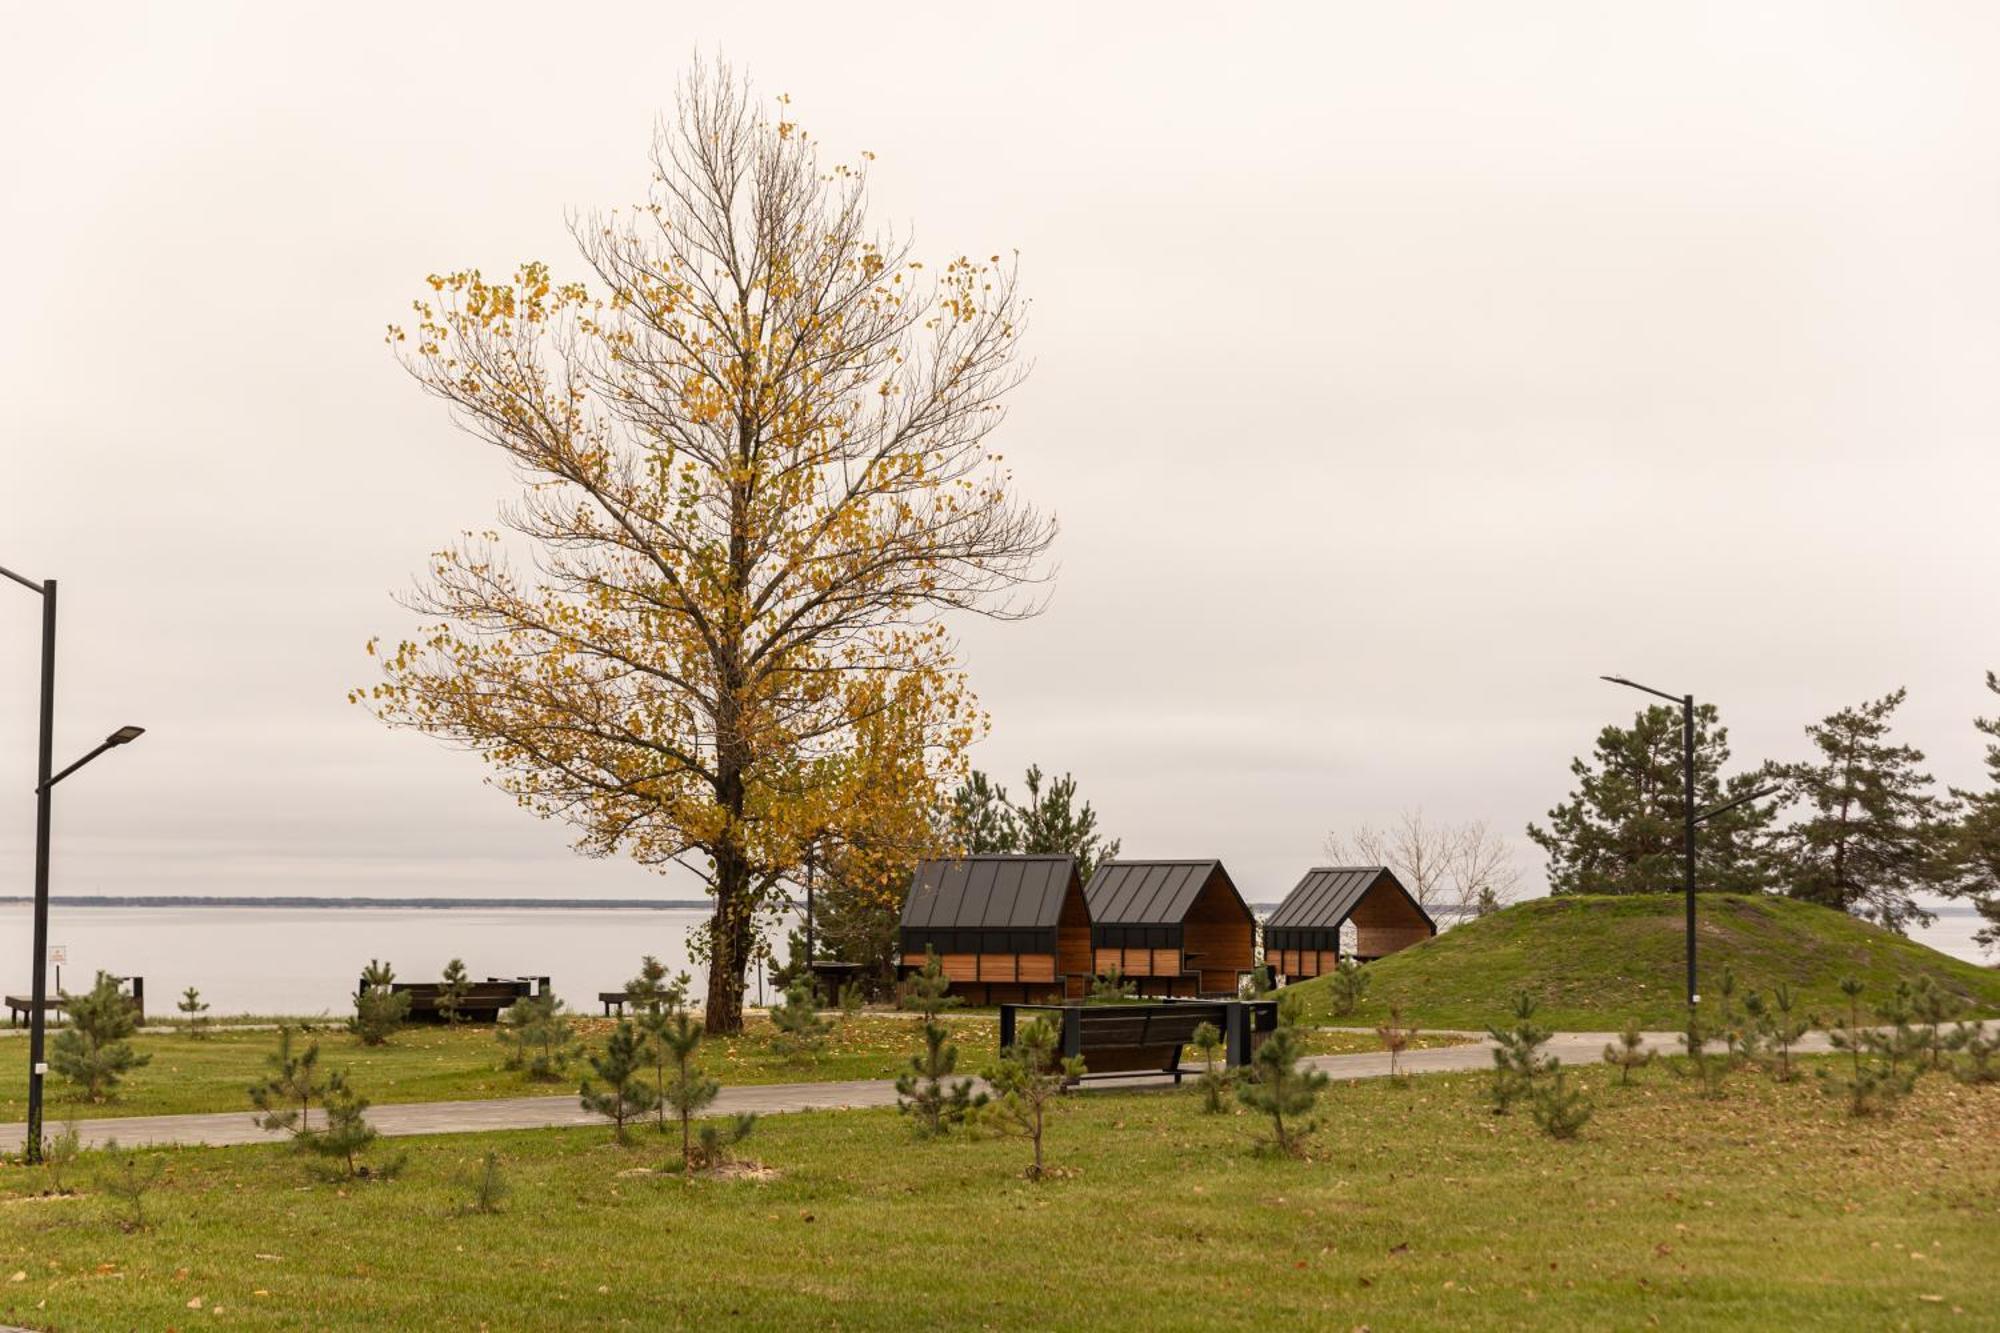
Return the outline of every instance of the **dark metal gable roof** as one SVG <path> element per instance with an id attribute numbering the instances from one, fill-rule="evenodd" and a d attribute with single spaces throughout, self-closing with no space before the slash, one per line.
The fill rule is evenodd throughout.
<path id="1" fill-rule="evenodd" d="M 1360 867 L 1317 867 L 1310 869 L 1265 922 L 1266 929 L 1305 928 L 1332 928 L 1342 925 L 1370 890 L 1384 882 L 1408 899 L 1429 922 L 1429 916 L 1385 866 Z"/>
<path id="2" fill-rule="evenodd" d="M 1234 885 L 1217 860 L 1193 861 L 1110 861 L 1099 866 L 1084 891 L 1093 924 L 1180 924 L 1212 874 L 1218 871 L 1234 893 Z"/>
<path id="3" fill-rule="evenodd" d="M 914 872 L 900 923 L 906 928 L 979 928 L 1010 929 L 1052 928 L 1058 925 L 1066 893 L 1078 882 L 1074 859 L 1065 856 L 977 855 L 919 862 Z"/>

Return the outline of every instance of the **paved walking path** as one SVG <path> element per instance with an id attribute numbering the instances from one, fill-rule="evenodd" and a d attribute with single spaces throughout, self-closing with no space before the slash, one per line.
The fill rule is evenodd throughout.
<path id="1" fill-rule="evenodd" d="M 383 1136 L 402 1136 L 597 1124 L 603 1119 L 582 1110 L 574 1094 L 499 1099 L 377 1105 L 370 1109 L 369 1118 Z M 274 1141 L 274 1136 L 256 1127 L 248 1109 L 238 1112 L 105 1119 L 79 1122 L 79 1131 L 86 1145 L 100 1145 L 114 1137 L 121 1145 L 164 1144 L 221 1146 Z M 894 1082 L 883 1080 L 736 1086 L 725 1089 L 709 1114 L 760 1113 L 894 1106 Z M 1412 1051 L 1401 1056 L 1400 1069 L 1411 1074 L 1479 1070 L 1491 1067 L 1490 1041 Z M 1378 1078 L 1390 1073 L 1386 1052 L 1312 1057 L 1308 1063 L 1339 1079 Z M 1546 1051 L 1571 1065 L 1597 1064 L 1611 1033 L 1564 1033 L 1551 1038 Z M 23 1124 L 0 1125 L 0 1151 L 19 1152 L 24 1140 Z M 1085 1090 L 1167 1084 L 1162 1076 L 1088 1083 Z M 1662 1052 L 1680 1051 L 1679 1033 L 1648 1033 L 1647 1047 Z M 1829 1048 L 1823 1036 L 1815 1032 L 1793 1048 L 1800 1053 L 1825 1053 Z"/>

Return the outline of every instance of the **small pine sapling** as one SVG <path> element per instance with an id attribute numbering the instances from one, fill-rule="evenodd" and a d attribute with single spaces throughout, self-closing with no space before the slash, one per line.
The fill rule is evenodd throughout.
<path id="1" fill-rule="evenodd" d="M 656 1091 L 644 1078 L 644 1040 L 638 1028 L 628 1019 L 621 1019 L 608 1037 L 603 1053 L 590 1055 L 588 1061 L 595 1076 L 586 1075 L 578 1089 L 582 1108 L 612 1121 L 616 1142 L 627 1142 L 626 1125 L 652 1108 Z"/>
<path id="2" fill-rule="evenodd" d="M 1219 1114 L 1226 1110 L 1228 1095 L 1237 1082 L 1237 1071 L 1226 1066 L 1221 1060 L 1223 1041 L 1221 1032 L 1213 1023 L 1203 1022 L 1196 1027 L 1191 1037 L 1191 1043 L 1202 1060 L 1203 1068 L 1196 1085 L 1201 1094 L 1204 1113 Z"/>
<path id="3" fill-rule="evenodd" d="M 323 1100 L 329 1083 L 319 1070 L 320 1047 L 317 1039 L 309 1041 L 301 1052 L 294 1049 L 295 1030 L 289 1025 L 280 1025 L 278 1049 L 264 1058 L 269 1073 L 264 1081 L 247 1089 L 252 1106 L 261 1113 L 255 1123 L 267 1132 L 288 1132 L 301 1144 L 311 1134 L 310 1113 L 314 1102 Z"/>
<path id="4" fill-rule="evenodd" d="M 837 997 L 837 1003 L 845 1018 L 852 1019 L 861 1015 L 866 1001 L 866 992 L 859 980 L 852 980 L 840 986 Z"/>
<path id="5" fill-rule="evenodd" d="M 1936 984 L 1932 976 L 1920 976 L 1912 992 L 1909 1009 L 1917 1025 L 1918 1051 L 1927 1068 L 1934 1071 L 1946 1068 L 1946 1056 L 1955 1046 L 1956 1034 L 1944 1031 L 1946 1025 L 1959 1019 L 1967 1007 L 1964 999 Z"/>
<path id="6" fill-rule="evenodd" d="M 210 1006 L 201 1000 L 197 987 L 189 986 L 175 1006 L 186 1018 L 188 1035 L 196 1040 L 207 1038 L 210 1020 L 206 1015 Z"/>
<path id="7" fill-rule="evenodd" d="M 165 1159 L 157 1154 L 147 1155 L 135 1150 L 129 1152 L 121 1151 L 114 1138 L 105 1144 L 105 1159 L 108 1169 L 98 1179 L 100 1190 L 124 1202 L 126 1214 L 119 1224 L 127 1232 L 143 1231 L 150 1225 L 144 1210 L 144 1198 L 160 1181 L 167 1165 Z"/>
<path id="8" fill-rule="evenodd" d="M 1338 962 L 1329 982 L 1329 993 L 1332 1011 L 1337 1016 L 1350 1016 L 1364 1000 L 1371 978 L 1366 969 L 1352 957 L 1343 957 Z"/>
<path id="9" fill-rule="evenodd" d="M 1602 1057 L 1604 1062 L 1620 1069 L 1619 1086 L 1630 1086 L 1632 1071 L 1646 1067 L 1653 1061 L 1655 1052 L 1645 1046 L 1645 1038 L 1636 1019 L 1629 1021 L 1621 1032 L 1616 1043 L 1606 1043 Z"/>
<path id="10" fill-rule="evenodd" d="M 1954 1064 L 1953 1075 L 1962 1082 L 1975 1085 L 2000 1082 L 2000 1062 L 1994 1059 L 2000 1052 L 2000 1027 L 1989 1034 L 1981 1023 L 1960 1022 L 1956 1026 L 1951 1041 L 1955 1049 L 1963 1053 L 1964 1059 Z"/>
<path id="11" fill-rule="evenodd" d="M 436 1008 L 448 1025 L 456 1025 L 463 1021 L 462 1008 L 471 988 L 471 982 L 462 959 L 452 958 L 443 970 L 441 982 L 436 1000 Z"/>
<path id="12" fill-rule="evenodd" d="M 1058 1029 L 1046 1019 L 1035 1018 L 1017 1028 L 1014 1043 L 1000 1051 L 997 1060 L 985 1070 L 985 1077 L 994 1094 L 976 1114 L 976 1122 L 1004 1135 L 1026 1138 L 1032 1143 L 1033 1161 L 1024 1173 L 1030 1181 L 1045 1179 L 1044 1135 L 1051 1105 L 1067 1084 L 1083 1077 L 1087 1071 L 1082 1057 L 1060 1057 Z"/>
<path id="13" fill-rule="evenodd" d="M 942 1135 L 964 1120 L 972 1109 L 985 1100 L 983 1094 L 975 1097 L 972 1079 L 953 1080 L 959 1049 L 949 1040 L 950 1032 L 940 1019 L 941 1012 L 959 1001 L 947 993 L 949 985 L 936 954 L 927 948 L 925 966 L 908 981 L 905 1003 L 923 1013 L 924 1050 L 911 1057 L 910 1067 L 897 1077 L 898 1107 L 903 1113 L 911 1115 L 921 1134 L 931 1137 Z"/>
<path id="14" fill-rule="evenodd" d="M 658 1042 L 672 1071 L 665 1081 L 660 1094 L 663 1102 L 673 1110 L 679 1122 L 681 1135 L 681 1165 L 684 1176 L 696 1167 L 691 1126 L 694 1117 L 712 1103 L 720 1093 L 720 1082 L 706 1076 L 693 1059 L 703 1035 L 702 1028 L 685 1009 L 677 1009 L 666 1015 L 654 1039 Z"/>
<path id="15" fill-rule="evenodd" d="M 1312 1115 L 1320 1093 L 1330 1081 L 1326 1072 L 1299 1066 L 1304 1053 L 1296 1023 L 1287 1019 L 1285 1007 L 1281 1005 L 1279 1026 L 1267 1036 L 1254 1055 L 1247 1078 L 1237 1087 L 1239 1101 L 1251 1110 L 1271 1117 L 1273 1133 L 1265 1145 L 1283 1156 L 1302 1157 L 1306 1141 L 1318 1129 L 1318 1122 Z"/>
<path id="16" fill-rule="evenodd" d="M 1681 1038 L 1687 1064 L 1679 1072 L 1696 1077 L 1700 1082 L 1704 1096 L 1714 1099 L 1725 1097 L 1724 1082 L 1729 1066 L 1729 1058 L 1714 1055 L 1708 1051 L 1708 1037 L 1702 1026 L 1697 1008 L 1689 1005 L 1686 1024 Z"/>
<path id="17" fill-rule="evenodd" d="M 1924 1043 L 1923 1036 L 1913 1024 L 1915 992 L 1907 981 L 1899 979 L 1889 999 L 1873 1010 L 1879 1026 L 1863 1033 L 1864 1044 L 1886 1062 L 1888 1076 L 1892 1083 L 1903 1079 L 1905 1061 L 1909 1063 L 1911 1082 L 1919 1069 Z"/>
<path id="18" fill-rule="evenodd" d="M 802 1064 L 822 1050 L 832 1025 L 819 1016 L 809 983 L 800 977 L 786 990 L 783 1001 L 771 1008 L 769 1016 L 774 1029 L 772 1047 L 783 1059 Z"/>
<path id="19" fill-rule="evenodd" d="M 755 1113 L 745 1112 L 728 1117 L 725 1121 L 709 1120 L 702 1122 L 697 1135 L 697 1157 L 699 1168 L 712 1172 L 731 1161 L 731 1149 L 750 1135 L 757 1120 Z"/>
<path id="20" fill-rule="evenodd" d="M 480 1163 L 465 1180 L 465 1188 L 471 1197 L 457 1209 L 460 1215 L 492 1215 L 502 1211 L 504 1200 L 511 1191 L 506 1181 L 497 1152 L 489 1149 L 484 1153 Z"/>
<path id="21" fill-rule="evenodd" d="M 409 1011 L 411 999 L 408 993 L 393 991 L 394 971 L 390 964 L 372 959 L 363 973 L 354 998 L 355 1014 L 349 1019 L 349 1030 L 359 1037 L 364 1045 L 383 1045 L 400 1028 Z"/>
<path id="22" fill-rule="evenodd" d="M 1400 1055 L 1410 1047 L 1420 1030 L 1414 1025 L 1405 1023 L 1400 1002 L 1392 1001 L 1389 1006 L 1389 1016 L 1385 1022 L 1376 1026 L 1375 1030 L 1390 1058 L 1389 1080 L 1400 1086 L 1408 1082 L 1400 1069 Z"/>
<path id="23" fill-rule="evenodd" d="M 1886 1041 L 1863 1023 L 1859 1001 L 1865 986 L 1858 978 L 1846 977 L 1839 986 L 1848 1004 L 1840 1022 L 1823 1028 L 1834 1051 L 1848 1055 L 1848 1071 L 1844 1077 L 1825 1066 L 1816 1071 L 1827 1091 L 1845 1096 L 1851 1116 L 1861 1117 L 1890 1111 L 1899 1097 L 1909 1090 L 1910 1080 L 1883 1060 L 1879 1062 L 1868 1059 L 1869 1054 L 1883 1055 L 1896 1044 L 1893 1036 Z"/>
<path id="24" fill-rule="evenodd" d="M 686 1006 L 691 979 L 685 971 L 669 980 L 666 967 L 655 955 L 643 955 L 639 974 L 627 982 L 624 988 L 628 1002 L 637 1013 L 655 1013 Z"/>
<path id="25" fill-rule="evenodd" d="M 1495 1114 L 1507 1114 L 1515 1102 L 1531 1094 L 1538 1078 L 1548 1071 L 1551 1059 L 1541 1050 L 1554 1033 L 1533 1021 L 1540 1004 L 1528 991 L 1517 992 L 1512 1005 L 1513 1024 L 1507 1028 L 1493 1027 L 1488 1029 L 1489 1038 L 1495 1043 L 1492 1053 L 1494 1068 L 1490 1091 Z"/>
<path id="26" fill-rule="evenodd" d="M 1811 1028 L 1810 1020 L 1796 1012 L 1794 995 L 1787 983 L 1779 982 L 1773 988 L 1771 1000 L 1767 1003 L 1762 996 L 1754 993 L 1745 1000 L 1758 1036 L 1758 1059 L 1776 1082 L 1787 1083 L 1798 1079 L 1799 1073 L 1792 1059 L 1792 1048 Z"/>
<path id="27" fill-rule="evenodd" d="M 524 1070 L 531 1081 L 561 1082 L 578 1051 L 571 1016 L 562 1001 L 552 993 L 520 997 L 502 1013 L 495 1036 L 507 1049 L 505 1064 L 508 1069 Z"/>
<path id="28" fill-rule="evenodd" d="M 90 991 L 81 995 L 64 997 L 69 1024 L 57 1034 L 50 1048 L 49 1063 L 54 1071 L 82 1089 L 85 1099 L 93 1103 L 109 1099 L 126 1073 L 151 1062 L 151 1055 L 137 1053 L 128 1040 L 137 1030 L 137 1015 L 131 1000 L 120 991 L 117 979 L 100 970 Z"/>
<path id="29" fill-rule="evenodd" d="M 1120 967 L 1113 965 L 1092 979 L 1088 999 L 1095 1001 L 1119 1001 L 1136 998 L 1136 982 L 1126 979 Z"/>
<path id="30" fill-rule="evenodd" d="M 335 1071 L 328 1079 L 323 1102 L 325 1129 L 305 1138 L 305 1145 L 313 1152 L 337 1165 L 347 1179 L 371 1176 L 370 1168 L 358 1159 L 376 1140 L 378 1132 L 367 1120 L 365 1114 L 371 1103 L 348 1083 L 344 1071 Z M 393 1171 L 377 1171 L 371 1174 L 387 1175 Z"/>
<path id="31" fill-rule="evenodd" d="M 1530 1100 L 1530 1111 L 1535 1124 L 1553 1139 L 1566 1140 L 1575 1138 L 1591 1117 L 1593 1108 L 1582 1088 L 1566 1088 L 1566 1075 L 1558 1059 L 1549 1060 L 1550 1078 L 1535 1088 Z"/>
<path id="32" fill-rule="evenodd" d="M 1752 1054 L 1749 1037 L 1749 1025 L 1738 1011 L 1735 1000 L 1738 983 L 1732 967 L 1724 963 L 1718 985 L 1720 1007 L 1717 1024 L 1718 1034 L 1722 1039 L 1727 1060 L 1737 1068 L 1748 1064 Z"/>

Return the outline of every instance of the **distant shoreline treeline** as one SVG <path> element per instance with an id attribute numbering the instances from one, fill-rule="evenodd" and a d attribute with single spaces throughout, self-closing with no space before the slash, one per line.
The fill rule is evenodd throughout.
<path id="1" fill-rule="evenodd" d="M 506 898 L 429 898 L 229 896 L 87 896 L 51 895 L 50 904 L 68 907 L 289 908 L 358 909 L 383 908 L 431 910 L 444 909 L 469 909 L 708 910 L 711 904 L 705 900 Z M 33 901 L 26 895 L 0 895 L 0 904 L 27 904 Z"/>

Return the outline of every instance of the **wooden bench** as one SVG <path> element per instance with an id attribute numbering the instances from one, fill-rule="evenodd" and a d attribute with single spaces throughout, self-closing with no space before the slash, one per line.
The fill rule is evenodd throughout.
<path id="1" fill-rule="evenodd" d="M 460 1021 L 496 1022 L 501 1012 L 520 999 L 548 993 L 549 977 L 525 977 L 521 978 L 489 978 L 482 982 L 470 982 L 454 1010 Z M 411 1001 L 406 1020 L 414 1022 L 446 1022 L 446 1016 L 437 1005 L 444 986 L 441 982 L 392 982 L 391 993 L 407 994 Z"/>
<path id="2" fill-rule="evenodd" d="M 1181 1058 L 1197 1027 L 1209 1022 L 1222 1034 L 1225 1063 L 1230 1067 L 1247 1065 L 1261 1037 L 1276 1027 L 1276 1003 L 1271 1001 L 1167 1001 L 1094 1005 L 1001 1005 L 1000 1046 L 1012 1046 L 1020 1016 L 1054 1018 L 1059 1022 L 1062 1055 L 1083 1057 L 1089 1077 L 1170 1075 L 1178 1085 L 1182 1077 Z"/>
<path id="3" fill-rule="evenodd" d="M 144 977 L 114 977 L 125 989 L 125 994 L 133 1005 L 136 1021 L 144 1023 Z M 5 1003 L 10 1012 L 10 1026 L 19 1026 L 26 1019 L 31 1018 L 35 1007 L 33 996 L 5 996 Z M 41 1005 L 45 1020 L 52 1014 L 68 1014 L 67 997 L 59 992 L 47 996 Z"/>

